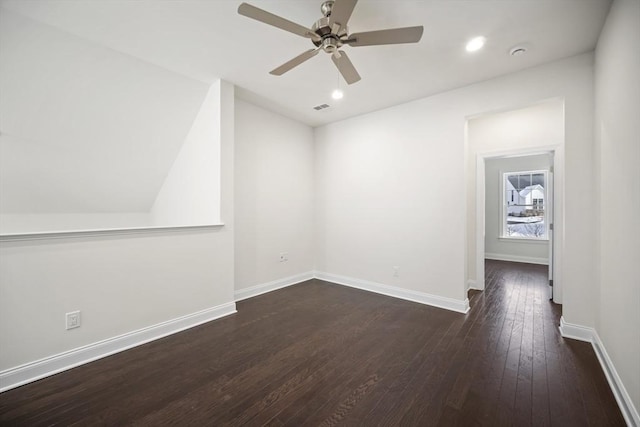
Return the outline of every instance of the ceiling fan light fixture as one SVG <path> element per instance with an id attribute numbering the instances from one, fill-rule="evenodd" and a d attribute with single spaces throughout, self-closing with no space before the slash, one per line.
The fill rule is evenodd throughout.
<path id="1" fill-rule="evenodd" d="M 482 36 L 477 36 L 479 37 L 475 37 L 468 41 L 466 45 L 466 51 L 469 52 L 474 52 L 479 50 L 484 46 L 486 42 L 486 38 Z"/>
<path id="2" fill-rule="evenodd" d="M 343 90 L 337 89 L 333 91 L 331 95 L 334 100 L 339 100 L 343 98 L 344 96 Z"/>

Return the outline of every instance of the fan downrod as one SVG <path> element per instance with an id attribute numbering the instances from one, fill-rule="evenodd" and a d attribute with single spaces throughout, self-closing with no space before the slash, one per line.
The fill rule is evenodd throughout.
<path id="1" fill-rule="evenodd" d="M 321 5 L 321 11 L 323 15 L 327 18 L 330 16 L 334 5 L 334 0 L 330 0 L 323 2 Z"/>

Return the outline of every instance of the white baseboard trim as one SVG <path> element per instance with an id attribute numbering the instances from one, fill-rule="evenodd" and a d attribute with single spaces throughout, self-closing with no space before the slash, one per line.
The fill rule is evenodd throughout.
<path id="1" fill-rule="evenodd" d="M 461 313 L 467 313 L 470 308 L 468 299 L 460 300 L 444 297 L 396 287 L 359 279 L 316 271 L 315 278 L 340 285 L 351 287 L 384 295 L 397 298 L 445 309 Z"/>
<path id="2" fill-rule="evenodd" d="M 0 372 L 0 393 L 17 387 L 55 374 L 158 339 L 199 325 L 237 312 L 235 302 L 231 302 L 207 309 L 114 337 L 68 351 L 6 370 Z"/>
<path id="3" fill-rule="evenodd" d="M 640 415 L 616 370 L 597 332 L 594 328 L 568 323 L 561 316 L 560 332 L 563 337 L 590 342 L 598 359 L 627 425 L 633 427 L 640 427 Z"/>
<path id="4" fill-rule="evenodd" d="M 470 290 L 478 290 L 482 291 L 484 289 L 479 288 L 477 285 L 477 284 L 476 280 L 470 279 L 468 280 L 467 281 L 467 291 Z"/>
<path id="5" fill-rule="evenodd" d="M 286 287 L 306 281 L 314 278 L 313 272 L 308 272 L 296 275 L 246 288 L 235 291 L 234 296 L 236 302 Z"/>
<path id="6" fill-rule="evenodd" d="M 560 322 L 560 327 L 559 327 L 562 337 L 569 338 L 587 342 L 593 342 L 593 337 L 596 332 L 594 328 L 579 325 L 566 322 L 562 316 Z"/>
<path id="7" fill-rule="evenodd" d="M 634 405 L 629 394 L 623 384 L 599 336 L 596 331 L 592 344 L 605 374 L 618 404 L 627 423 L 630 426 L 640 427 L 640 415 L 637 408 Z"/>
<path id="8" fill-rule="evenodd" d="M 526 263 L 535 264 L 548 265 L 548 258 L 543 258 L 522 256 L 507 254 L 485 253 L 485 259 L 514 262 Z"/>

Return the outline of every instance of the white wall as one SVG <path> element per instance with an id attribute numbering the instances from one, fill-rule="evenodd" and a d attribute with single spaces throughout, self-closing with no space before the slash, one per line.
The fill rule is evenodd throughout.
<path id="1" fill-rule="evenodd" d="M 308 126 L 241 100 L 236 100 L 236 112 L 235 217 L 235 266 L 236 291 L 303 273 L 311 272 L 314 268 L 313 226 L 314 222 L 314 142 L 312 129 Z M 279 262 L 279 253 L 288 253 L 288 262 Z"/>
<path id="2" fill-rule="evenodd" d="M 597 47 L 596 54 L 595 80 L 597 113 L 595 124 L 596 145 L 598 154 L 596 158 L 596 181 L 598 185 L 599 265 L 599 312 L 597 330 L 635 406 L 637 415 L 640 405 L 640 282 L 637 263 L 640 259 L 640 222 L 637 218 L 640 208 L 640 67 L 640 57 L 637 44 L 640 39 L 640 3 L 636 0 L 616 0 L 613 4 Z"/>
<path id="3" fill-rule="evenodd" d="M 191 313 L 233 301 L 234 266 L 233 213 L 233 120 L 234 98 L 232 86 L 224 81 L 221 85 L 220 118 L 222 124 L 221 153 L 221 200 L 223 227 L 196 231 L 159 231 L 125 235 L 90 236 L 39 240 L 0 241 L 0 371 Z M 75 310 L 82 310 L 82 327 L 66 331 L 64 325 L 64 313 Z"/>
<path id="4" fill-rule="evenodd" d="M 448 141 L 450 130 L 456 128 L 456 118 L 438 114 L 443 105 L 433 98 L 447 98 L 443 95 L 407 104 L 325 126 L 316 129 L 317 213 L 317 269 L 322 272 L 370 281 L 443 297 L 464 300 L 462 267 L 464 260 L 464 227 L 455 226 L 463 223 L 464 213 L 462 186 L 455 177 L 464 173 L 454 159 L 462 159 L 462 146 Z M 394 277 L 394 266 L 400 267 L 398 277 Z"/>
<path id="5" fill-rule="evenodd" d="M 210 88 L 178 154 L 162 185 L 150 210 L 151 221 L 154 226 L 192 225 L 202 225 L 220 223 L 220 140 L 221 136 L 220 121 L 220 81 L 216 81 Z"/>
<path id="6" fill-rule="evenodd" d="M 167 174 L 178 154 L 209 89 L 208 85 L 31 19 L 2 7 L 0 15 L 0 174 L 0 233 L 10 233 L 129 227 L 152 225 L 148 214 Z M 209 159 L 200 154 L 201 162 L 220 163 L 213 149 Z M 220 182 L 211 182 L 213 197 L 206 202 L 215 201 Z M 192 140 L 203 126 L 195 126 L 190 136 Z M 4 216 L 25 215 L 21 220 Z M 145 224 L 138 222 L 147 213 Z"/>
<path id="7" fill-rule="evenodd" d="M 165 178 L 153 204 L 150 209 L 141 208 L 140 212 L 68 213 L 49 212 L 43 213 L 0 213 L 0 229 L 2 234 L 10 234 L 107 229 L 207 225 L 220 224 L 220 80 L 211 86 L 179 151 Z M 8 136 L 0 136 L 2 144 L 1 154 L 15 164 L 11 165 L 23 173 L 31 168 L 24 165 L 24 159 L 16 159 L 14 148 L 26 144 Z M 10 192 L 15 192 L 21 189 L 27 176 L 5 176 L 5 188 Z M 51 194 L 41 200 L 31 200 L 35 204 L 50 204 L 48 209 L 59 210 L 60 206 L 48 199 L 57 195 Z M 10 197 L 2 204 L 5 209 L 15 208 Z M 94 174 L 113 174 L 97 169 Z M 87 198 L 94 198 L 97 194 L 89 194 Z M 36 199 L 40 196 L 31 194 L 31 198 Z M 70 208 L 62 203 L 61 209 Z M 41 187 L 46 190 L 47 186 L 40 183 Z M 134 188 L 137 183 L 130 183 Z M 84 191 L 91 191 L 88 186 Z M 36 157 L 43 154 L 38 152 Z"/>
<path id="8" fill-rule="evenodd" d="M 489 112 L 509 110 L 550 98 L 564 98 L 565 153 L 565 216 L 573 219 L 562 232 L 559 244 L 565 254 L 562 266 L 566 299 L 564 316 L 579 324 L 594 325 L 594 317 L 593 242 L 588 232 L 592 225 L 591 217 L 581 215 L 588 196 L 582 194 L 582 187 L 591 177 L 592 128 L 584 125 L 593 121 L 593 55 L 585 54 L 329 125 L 316 129 L 317 213 L 317 270 L 461 300 L 466 298 L 465 274 L 467 239 L 465 228 L 468 209 L 465 198 L 466 181 L 465 156 L 465 123 L 468 117 Z M 393 277 L 393 266 L 400 266 L 400 277 Z"/>
<path id="9" fill-rule="evenodd" d="M 502 232 L 502 213 L 503 199 L 501 188 L 504 173 L 509 172 L 540 170 L 548 170 L 552 162 L 551 154 L 542 155 L 500 158 L 491 158 L 485 161 L 485 256 L 500 259 L 512 259 L 516 261 L 540 263 L 544 264 L 548 263 L 548 253 L 549 247 L 548 240 L 534 240 L 500 239 Z"/>

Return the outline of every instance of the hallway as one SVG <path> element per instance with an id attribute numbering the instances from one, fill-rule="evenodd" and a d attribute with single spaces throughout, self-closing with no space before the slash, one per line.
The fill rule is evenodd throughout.
<path id="1" fill-rule="evenodd" d="M 501 425 L 509 424 L 510 420 L 517 425 L 525 425 L 530 413 L 532 425 L 625 425 L 614 398 L 591 345 L 587 343 L 562 338 L 559 331 L 561 306 L 548 301 L 548 266 L 485 260 L 486 292 L 470 291 L 472 312 L 482 311 L 477 328 L 487 346 L 476 345 L 480 353 L 478 370 L 480 375 L 473 382 L 470 394 L 477 393 L 481 402 L 494 401 L 497 419 Z M 481 419 L 490 420 L 490 404 L 482 404 Z"/>

